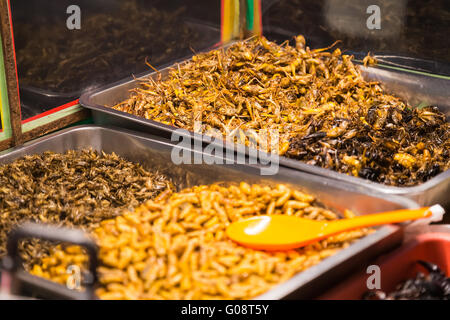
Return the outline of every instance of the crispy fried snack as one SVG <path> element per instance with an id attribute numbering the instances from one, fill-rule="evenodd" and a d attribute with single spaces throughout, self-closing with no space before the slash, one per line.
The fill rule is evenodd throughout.
<path id="1" fill-rule="evenodd" d="M 99 285 L 96 294 L 102 299 L 245 299 L 257 296 L 346 247 L 353 241 L 369 233 L 369 229 L 364 229 L 343 233 L 300 249 L 281 252 L 265 252 L 242 247 L 225 237 L 225 229 L 230 223 L 245 217 L 262 214 L 289 214 L 317 220 L 333 220 L 338 218 L 337 214 L 320 206 L 313 196 L 283 185 L 274 186 L 252 185 L 243 182 L 239 185 L 203 185 L 184 190 L 162 200 L 149 201 L 134 211 L 104 222 L 91 234 L 100 247 Z M 86 269 L 86 259 L 80 250 L 73 247 L 66 249 L 60 246 L 51 256 L 32 269 L 33 274 L 65 284 L 68 280 L 67 268 L 72 264 Z M 352 217 L 352 212 L 345 212 L 346 217 Z"/>

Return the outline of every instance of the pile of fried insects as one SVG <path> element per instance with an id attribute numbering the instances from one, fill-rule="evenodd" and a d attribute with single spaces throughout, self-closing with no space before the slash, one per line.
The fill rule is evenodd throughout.
<path id="1" fill-rule="evenodd" d="M 114 154 L 101 153 L 88 149 L 78 151 L 71 150 L 63 154 L 50 152 L 23 157 L 0 167 L 0 258 L 6 254 L 6 243 L 8 235 L 13 228 L 26 221 L 52 224 L 56 226 L 79 227 L 85 230 L 91 230 L 99 225 L 102 220 L 113 218 L 127 209 L 131 210 L 147 200 L 155 198 L 164 191 L 173 189 L 172 185 L 168 178 L 156 172 L 149 172 L 139 165 L 125 160 Z M 20 252 L 24 262 L 24 267 L 28 269 L 48 254 L 50 243 L 35 240 L 23 241 Z"/>
<path id="2" fill-rule="evenodd" d="M 370 291 L 366 292 L 363 296 L 363 299 L 368 300 L 450 300 L 450 277 L 447 277 L 444 271 L 439 268 L 439 266 L 430 262 L 420 260 L 416 262 L 425 268 L 428 273 L 426 274 L 418 272 L 415 277 L 406 280 L 397 285 L 393 291 L 388 293 L 380 290 Z"/>
<path id="3" fill-rule="evenodd" d="M 226 237 L 225 230 L 231 222 L 247 217 L 263 214 L 288 214 L 316 220 L 334 220 L 340 218 L 336 213 L 322 207 L 314 196 L 281 184 L 272 186 L 256 184 L 250 185 L 243 182 L 239 184 L 227 183 L 197 186 L 154 200 L 150 200 L 135 210 L 113 219 L 103 221 L 91 234 L 99 247 L 99 281 L 95 294 L 102 299 L 245 299 L 257 296 L 346 247 L 353 241 L 370 233 L 371 229 L 361 229 L 343 233 L 296 250 L 275 252 L 258 251 L 240 246 Z M 32 274 L 65 284 L 68 280 L 67 268 L 74 264 L 84 271 L 88 266 L 87 257 L 78 246 L 59 246 L 52 251 L 51 255 L 32 267 Z M 353 216 L 353 212 L 345 211 L 344 216 L 348 218 Z"/>
<path id="4" fill-rule="evenodd" d="M 413 186 L 424 182 L 450 168 L 450 123 L 446 121 L 446 116 L 435 107 L 413 108 L 399 98 L 386 93 L 378 83 L 364 80 L 358 67 L 353 64 L 352 57 L 341 53 L 340 49 L 324 48 L 314 50 L 306 46 L 304 37 L 300 35 L 295 38 L 295 47 L 286 42 L 280 45 L 261 37 L 235 43 L 226 49 L 220 49 L 196 55 L 191 60 L 174 66 L 165 78 L 161 74 L 141 80 L 139 87 L 132 90 L 128 99 L 119 103 L 112 108 L 166 124 L 208 134 L 218 133 L 222 137 L 235 142 L 254 146 L 314 165 L 393 186 Z M 279 144 L 263 143 L 263 136 L 276 131 Z M 369 57 L 366 62 L 374 60 Z"/>

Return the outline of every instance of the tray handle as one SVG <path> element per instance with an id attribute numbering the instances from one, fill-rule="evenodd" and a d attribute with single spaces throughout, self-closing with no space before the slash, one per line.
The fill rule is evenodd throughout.
<path id="1" fill-rule="evenodd" d="M 98 252 L 98 246 L 80 230 L 57 227 L 33 223 L 26 223 L 14 229 L 9 235 L 7 245 L 7 255 L 2 261 L 2 268 L 10 274 L 10 291 L 14 294 L 20 294 L 21 291 L 27 290 L 44 298 L 57 299 L 69 299 L 80 300 L 95 299 L 94 286 L 97 280 Z M 50 241 L 69 243 L 83 247 L 87 252 L 89 259 L 89 273 L 85 275 L 82 283 L 85 288 L 81 293 L 46 279 L 32 275 L 23 269 L 22 259 L 19 253 L 19 243 L 21 240 L 33 238 Z"/>

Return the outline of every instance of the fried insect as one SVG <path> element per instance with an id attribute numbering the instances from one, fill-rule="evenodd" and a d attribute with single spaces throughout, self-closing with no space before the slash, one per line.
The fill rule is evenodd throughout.
<path id="1" fill-rule="evenodd" d="M 12 228 L 26 221 L 30 221 L 53 224 L 58 226 L 79 227 L 89 230 L 96 227 L 102 220 L 109 219 L 118 215 L 125 209 L 132 209 L 144 202 L 155 197 L 165 190 L 172 189 L 170 181 L 164 175 L 149 172 L 137 164 L 126 161 L 115 154 L 107 154 L 89 150 L 75 151 L 71 150 L 63 154 L 48 152 L 38 155 L 26 156 L 0 167 L 0 257 L 6 254 L 6 243 L 7 237 Z M 32 240 L 24 242 L 21 252 L 26 268 L 35 263 L 48 253 L 49 244 Z"/>
<path id="2" fill-rule="evenodd" d="M 416 261 L 428 271 L 428 275 L 421 272 L 417 273 L 416 277 L 404 281 L 396 286 L 395 290 L 387 294 L 384 292 L 379 290 L 375 291 L 369 291 L 364 294 L 363 299 L 370 300 L 450 300 L 450 277 L 447 277 L 443 271 L 435 264 L 429 262 L 418 260 L 420 261 Z"/>
<path id="3" fill-rule="evenodd" d="M 450 124 L 443 113 L 433 106 L 414 110 L 400 99 L 384 92 L 379 83 L 364 80 L 357 66 L 353 64 L 352 57 L 341 53 L 340 48 L 330 51 L 331 47 L 313 50 L 306 46 L 304 37 L 300 35 L 295 38 L 295 47 L 286 43 L 279 45 L 262 37 L 236 43 L 225 50 L 215 50 L 194 56 L 192 60 L 175 66 L 164 80 L 144 79 L 139 87 L 132 90 L 130 97 L 112 108 L 163 123 L 207 134 L 214 131 L 231 141 L 257 147 L 308 163 L 389 185 L 410 186 L 421 183 L 450 168 Z M 277 132 L 279 144 L 253 143 L 248 137 L 250 132 L 260 137 Z M 364 61 L 369 64 L 373 59 L 369 57 Z"/>
<path id="4" fill-rule="evenodd" d="M 300 249 L 283 252 L 264 252 L 243 247 L 228 239 L 225 234 L 225 229 L 231 222 L 250 216 L 264 214 L 289 214 L 317 220 L 334 220 L 339 218 L 338 214 L 322 207 L 314 196 L 283 185 L 269 186 L 243 183 L 238 184 L 219 184 L 198 186 L 175 193 L 170 198 L 158 201 L 149 201 L 134 211 L 102 223 L 92 234 L 99 246 L 99 282 L 96 293 L 100 299 L 246 299 L 259 295 L 296 274 L 318 263 L 323 259 L 346 247 L 353 241 L 369 233 L 368 228 L 343 233 Z M 68 276 L 66 269 L 71 265 L 87 268 L 79 252 L 74 254 L 61 246 L 40 265 L 34 265 L 32 274 L 66 284 Z M 346 210 L 345 217 L 352 217 L 352 213 Z"/>
<path id="5" fill-rule="evenodd" d="M 348 124 L 346 128 L 337 139 L 332 135 L 327 134 L 316 138 L 318 134 L 325 133 L 326 128 L 321 124 L 315 127 L 313 134 L 308 136 L 299 135 L 292 138 L 290 148 L 287 152 L 287 156 L 298 159 L 307 163 L 338 171 L 385 184 L 397 186 L 413 186 L 426 181 L 440 173 L 450 169 L 450 124 L 446 121 L 445 116 L 434 107 L 428 107 L 421 109 L 411 109 L 407 106 L 392 99 L 386 99 L 386 94 L 372 97 L 371 104 L 358 103 L 348 120 Z M 335 126 L 332 130 L 340 127 L 339 120 L 335 120 Z M 433 116 L 429 118 L 423 118 L 428 114 Z"/>
<path id="6" fill-rule="evenodd" d="M 393 28 L 400 17 L 405 23 L 401 26 L 402 32 L 393 37 L 381 37 L 372 30 L 361 30 L 355 34 L 344 29 L 328 27 L 324 25 L 324 19 L 330 19 L 329 14 L 324 14 L 324 10 L 330 10 L 329 1 L 325 0 L 306 1 L 302 0 L 290 0 L 288 1 L 279 1 L 274 5 L 270 5 L 263 17 L 263 25 L 274 26 L 283 29 L 283 33 L 297 30 L 301 30 L 305 34 L 311 35 L 311 40 L 315 46 L 324 46 L 336 39 L 342 39 L 341 48 L 350 48 L 355 52 L 366 52 L 374 49 L 377 53 L 392 54 L 398 56 L 417 57 L 437 61 L 448 61 L 448 54 L 446 49 L 450 46 L 449 39 L 443 39 L 442 34 L 446 34 L 450 17 L 450 11 L 446 9 L 446 0 L 430 0 L 425 7 L 421 1 L 410 1 L 403 9 L 399 11 L 400 3 L 388 0 L 378 0 L 377 3 L 385 14 L 383 18 Z M 354 22 L 354 29 L 359 26 L 354 19 L 353 12 L 359 12 L 365 9 L 363 2 L 344 1 L 340 3 L 342 11 L 331 16 L 337 19 L 337 17 L 349 23 Z M 267 30 L 267 34 L 272 38 L 285 39 L 283 35 Z M 428 33 L 423 29 L 424 20 L 433 33 Z"/>

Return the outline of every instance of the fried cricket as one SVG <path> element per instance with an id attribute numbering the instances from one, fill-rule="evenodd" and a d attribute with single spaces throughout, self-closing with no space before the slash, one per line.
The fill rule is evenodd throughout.
<path id="1" fill-rule="evenodd" d="M 219 135 L 234 142 L 254 146 L 314 165 L 385 184 L 397 186 L 413 186 L 425 181 L 450 168 L 450 125 L 444 114 L 434 107 L 413 108 L 399 98 L 384 92 L 379 83 L 364 80 L 357 66 L 353 64 L 352 57 L 332 48 L 310 49 L 302 36 L 297 36 L 295 46 L 290 46 L 288 42 L 278 45 L 262 37 L 239 42 L 224 50 L 215 50 L 194 56 L 192 60 L 173 67 L 165 79 L 142 79 L 140 87 L 133 89 L 129 98 L 112 108 L 173 126 L 208 134 Z M 271 143 L 261 143 L 263 136 L 277 133 L 279 143 L 275 146 Z M 370 64 L 377 62 L 369 56 L 364 62 Z M 256 137 L 256 144 L 248 136 Z"/>

